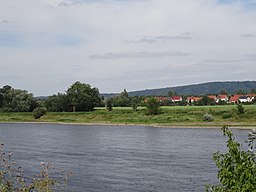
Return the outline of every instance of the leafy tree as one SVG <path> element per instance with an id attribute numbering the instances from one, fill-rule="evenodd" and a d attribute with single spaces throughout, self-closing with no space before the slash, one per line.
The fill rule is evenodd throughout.
<path id="1" fill-rule="evenodd" d="M 139 106 L 140 102 L 140 98 L 137 96 L 135 96 L 131 98 L 131 106 L 135 112 L 136 110 L 137 112 L 137 107 Z"/>
<path id="2" fill-rule="evenodd" d="M 96 106 L 100 105 L 101 101 L 101 100 L 98 88 L 92 88 L 89 84 L 79 83 L 81 82 L 76 82 L 68 88 L 67 92 L 67 96 L 73 109 L 73 112 L 78 111 L 92 111 Z"/>
<path id="3" fill-rule="evenodd" d="M 209 185 L 206 187 L 206 191 L 210 192 L 251 192 L 256 191 L 256 166 L 255 155 L 253 151 L 253 147 L 247 151 L 243 151 L 239 142 L 236 141 L 231 130 L 228 129 L 226 125 L 222 129 L 224 136 L 228 136 L 227 147 L 229 152 L 222 154 L 219 152 L 213 154 L 213 159 L 215 163 L 218 168 L 218 174 L 219 184 L 215 185 L 216 186 Z M 253 135 L 252 142 L 255 138 Z"/>
<path id="4" fill-rule="evenodd" d="M 126 90 L 125 88 L 123 92 L 122 92 L 118 95 L 114 97 L 112 97 L 113 101 L 113 106 L 118 107 L 126 107 L 130 106 L 130 99 Z"/>
<path id="5" fill-rule="evenodd" d="M 210 98 L 207 96 L 203 96 L 202 99 L 201 99 L 197 102 L 194 104 L 202 106 L 209 105 L 215 105 L 215 101 L 211 98 Z"/>
<path id="6" fill-rule="evenodd" d="M 41 117 L 46 114 L 47 111 L 46 108 L 40 107 L 38 107 L 33 110 L 33 115 L 35 119 L 39 119 Z"/>
<path id="7" fill-rule="evenodd" d="M 160 109 L 161 104 L 160 101 L 159 101 L 155 98 L 153 97 L 151 97 L 147 99 L 145 103 L 146 105 L 147 110 L 146 114 L 149 115 L 156 115 L 161 113 L 161 107 Z"/>
<path id="8" fill-rule="evenodd" d="M 108 111 L 112 111 L 113 109 L 113 98 L 108 98 L 106 101 L 106 108 Z"/>
<path id="9" fill-rule="evenodd" d="M 4 94 L 2 93 L 0 93 L 0 109 L 4 104 Z"/>
<path id="10" fill-rule="evenodd" d="M 2 105 L 1 103 L 2 109 L 3 111 L 18 112 L 30 112 L 34 110 L 37 106 L 37 103 L 32 94 L 27 92 L 26 90 L 14 89 L 7 85 L 8 86 L 4 86 L 1 90 L 2 100 L 1 98 Z"/>
<path id="11" fill-rule="evenodd" d="M 71 105 L 66 94 L 64 94 L 58 93 L 57 95 L 53 95 L 48 97 L 46 101 L 45 100 L 44 105 L 47 109 L 47 111 L 58 112 L 70 111 L 69 110 L 71 106 L 69 105 Z"/>
<path id="12" fill-rule="evenodd" d="M 237 104 L 237 111 L 238 115 L 241 115 L 245 113 L 245 110 L 241 103 L 239 104 Z"/>

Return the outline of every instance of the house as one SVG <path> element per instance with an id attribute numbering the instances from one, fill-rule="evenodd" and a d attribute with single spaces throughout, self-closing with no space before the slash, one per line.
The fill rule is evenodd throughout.
<path id="1" fill-rule="evenodd" d="M 236 94 L 236 95 L 231 96 L 229 100 L 229 103 L 238 103 L 239 102 L 239 98 L 243 95 Z"/>
<path id="2" fill-rule="evenodd" d="M 154 97 L 157 99 L 157 100 L 161 102 L 171 100 L 171 98 L 169 97 L 163 96 Z"/>
<path id="3" fill-rule="evenodd" d="M 247 103 L 251 101 L 251 100 L 250 96 L 246 95 L 241 96 L 239 98 L 239 102 L 243 103 Z"/>
<path id="4" fill-rule="evenodd" d="M 226 95 L 218 95 L 217 101 L 215 102 L 223 101 L 224 102 L 228 102 L 229 97 Z"/>
<path id="5" fill-rule="evenodd" d="M 256 97 L 256 94 L 248 94 L 246 95 L 250 97 L 250 102 L 253 102 Z"/>
<path id="6" fill-rule="evenodd" d="M 215 101 L 213 102 L 217 102 L 217 96 L 215 95 L 208 95 L 208 98 L 212 99 L 213 100 Z"/>
<path id="7" fill-rule="evenodd" d="M 202 97 L 198 97 L 190 96 L 192 97 L 188 97 L 186 101 L 188 102 L 186 103 L 193 103 L 198 101 L 202 99 Z"/>
<path id="8" fill-rule="evenodd" d="M 180 96 L 173 96 L 172 98 L 171 96 L 171 101 L 174 102 L 181 102 L 182 101 L 182 97 Z"/>

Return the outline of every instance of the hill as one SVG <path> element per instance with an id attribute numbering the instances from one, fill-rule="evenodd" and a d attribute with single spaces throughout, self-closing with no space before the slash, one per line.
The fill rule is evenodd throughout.
<path id="1" fill-rule="evenodd" d="M 167 95 L 169 91 L 175 91 L 177 94 L 182 95 L 196 95 L 215 94 L 219 94 L 221 90 L 225 90 L 226 91 L 230 94 L 234 94 L 235 93 L 239 90 L 243 90 L 245 92 L 249 92 L 253 89 L 255 89 L 256 91 L 256 81 L 230 81 L 228 82 L 213 82 L 198 84 L 189 85 L 183 86 L 171 87 L 155 89 L 149 89 L 137 91 L 129 92 L 130 97 L 131 96 L 136 96 L 134 95 L 140 96 L 161 95 Z M 103 96 L 108 97 L 112 96 L 117 94 L 111 93 L 113 94 L 102 94 Z"/>
<path id="2" fill-rule="evenodd" d="M 169 91 L 175 91 L 177 94 L 182 95 L 196 95 L 215 94 L 219 94 L 221 90 L 225 90 L 226 91 L 230 94 L 234 94 L 235 93 L 239 90 L 241 90 L 245 92 L 249 92 L 253 89 L 255 89 L 256 91 L 256 81 L 233 81 L 231 82 L 212 82 L 199 84 L 189 85 L 183 86 L 171 87 L 156 89 L 143 90 L 139 91 L 129 92 L 129 95 L 132 96 L 136 95 L 140 96 L 159 95 L 167 95 Z"/>

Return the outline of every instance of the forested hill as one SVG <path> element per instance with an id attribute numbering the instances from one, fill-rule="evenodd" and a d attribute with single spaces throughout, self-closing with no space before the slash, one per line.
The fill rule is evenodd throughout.
<path id="1" fill-rule="evenodd" d="M 160 95 L 167 95 L 169 91 L 175 91 L 177 94 L 182 95 L 194 95 L 215 94 L 219 94 L 222 89 L 230 94 L 234 94 L 239 90 L 241 90 L 245 92 L 249 92 L 253 89 L 255 89 L 256 91 L 256 81 L 242 81 L 238 82 L 232 81 L 229 82 L 214 82 L 198 84 L 184 86 L 170 87 L 157 89 L 153 89 L 137 91 L 129 92 L 129 95 L 132 96 L 138 95 L 139 96 Z"/>

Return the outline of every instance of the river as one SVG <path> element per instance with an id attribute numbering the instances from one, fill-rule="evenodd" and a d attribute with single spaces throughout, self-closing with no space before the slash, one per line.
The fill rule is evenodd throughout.
<path id="1" fill-rule="evenodd" d="M 158 128 L 139 126 L 99 126 L 40 124 L 12 124 L 4 123 L 0 125 L 0 142 L 4 142 L 6 151 L 14 153 L 16 162 L 22 166 L 27 174 L 32 175 L 36 172 L 36 167 L 40 167 L 40 162 L 49 162 L 54 163 L 57 168 L 70 170 L 75 174 L 68 181 L 68 186 L 66 191 L 83 192 L 113 192 L 117 191 L 128 192 L 169 192 L 204 191 L 206 184 L 217 183 L 217 170 L 212 159 L 212 154 L 218 150 L 222 152 L 226 151 L 226 139 L 219 129 Z M 235 130 L 238 139 L 242 141 L 247 137 L 248 130 Z"/>

